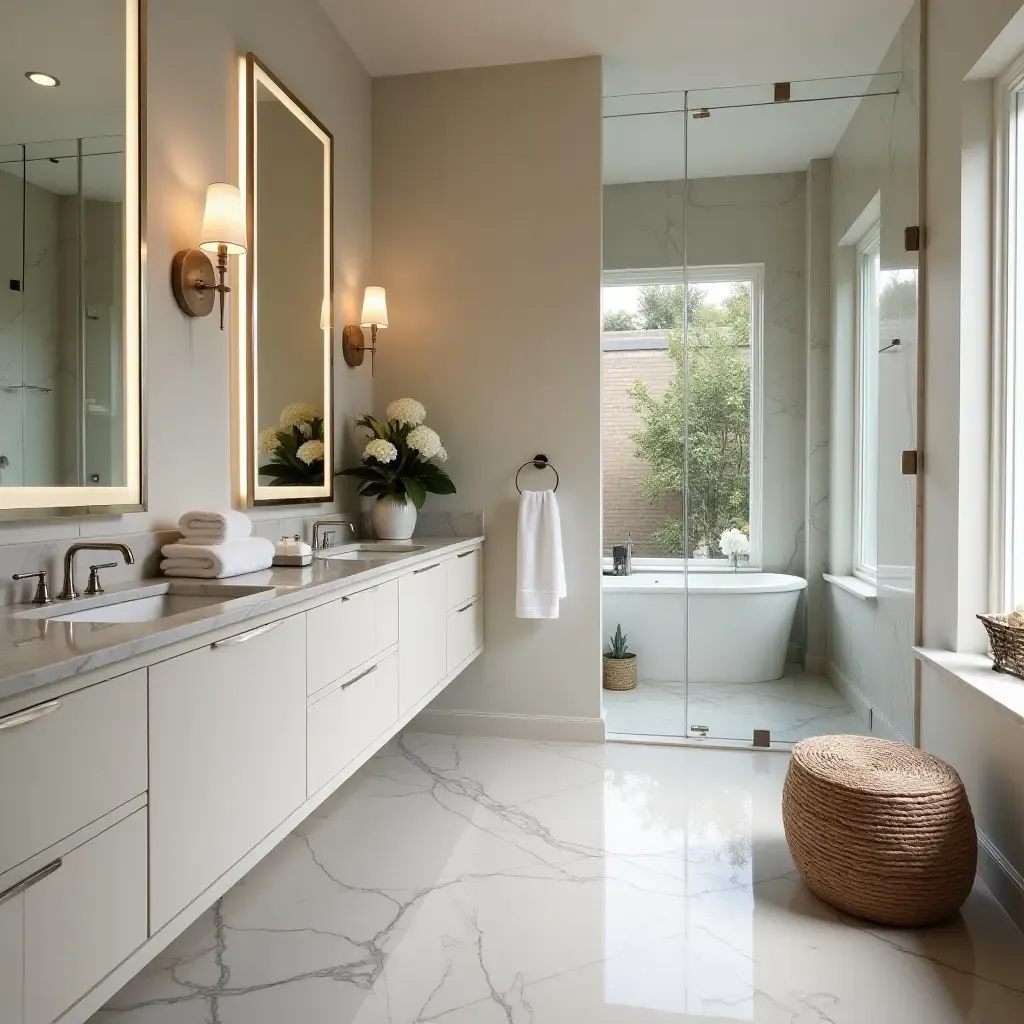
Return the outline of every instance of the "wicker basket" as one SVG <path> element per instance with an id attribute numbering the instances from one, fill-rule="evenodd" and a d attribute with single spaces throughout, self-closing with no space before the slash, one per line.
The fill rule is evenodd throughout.
<path id="1" fill-rule="evenodd" d="M 637 660 L 635 654 L 629 653 L 623 658 L 614 658 L 607 655 L 603 655 L 603 685 L 605 689 L 617 691 L 625 691 L 635 689 L 637 685 Z"/>
<path id="2" fill-rule="evenodd" d="M 978 614 L 978 619 L 982 621 L 987 631 L 992 649 L 995 670 L 1008 672 L 1024 679 L 1024 628 L 1012 626 L 1008 623 L 1009 615 Z"/>

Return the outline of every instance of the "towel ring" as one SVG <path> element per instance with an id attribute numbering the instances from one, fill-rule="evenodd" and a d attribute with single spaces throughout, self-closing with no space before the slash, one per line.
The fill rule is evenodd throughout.
<path id="1" fill-rule="evenodd" d="M 560 481 L 559 475 L 556 469 L 549 461 L 546 455 L 542 454 L 538 454 L 531 460 L 523 464 L 516 473 L 515 484 L 517 490 L 521 495 L 523 492 L 519 485 L 519 476 L 524 469 L 531 466 L 539 470 L 546 468 L 551 470 L 555 475 L 555 485 L 553 490 L 557 491 Z"/>

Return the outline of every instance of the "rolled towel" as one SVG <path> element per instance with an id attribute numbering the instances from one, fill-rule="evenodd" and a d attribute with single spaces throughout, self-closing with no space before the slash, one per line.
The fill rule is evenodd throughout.
<path id="1" fill-rule="evenodd" d="M 183 536 L 182 542 L 203 545 L 216 545 L 250 537 L 252 530 L 252 523 L 243 512 L 232 510 L 195 510 L 184 513 L 177 522 Z"/>
<path id="2" fill-rule="evenodd" d="M 274 545 L 268 540 L 258 537 L 249 537 L 218 545 L 175 542 L 163 546 L 160 568 L 166 576 L 213 579 L 235 576 L 266 569 L 271 566 L 274 554 Z"/>

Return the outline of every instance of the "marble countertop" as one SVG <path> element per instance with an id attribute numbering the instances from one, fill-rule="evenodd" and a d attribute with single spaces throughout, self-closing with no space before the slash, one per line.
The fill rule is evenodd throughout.
<path id="1" fill-rule="evenodd" d="M 441 554 L 446 557 L 480 545 L 483 536 L 468 538 L 415 538 L 421 549 L 399 558 L 374 558 L 370 552 L 358 561 L 316 558 L 309 567 L 278 567 L 217 581 L 157 578 L 110 588 L 104 595 L 41 607 L 30 604 L 11 605 L 0 609 L 0 701 L 227 627 L 242 624 L 251 619 L 279 612 L 309 599 L 338 594 L 400 574 Z M 123 602 L 141 596 L 158 596 L 184 584 L 193 596 L 233 587 L 272 589 L 150 621 L 104 623 L 55 621 L 47 616 L 63 615 Z"/>

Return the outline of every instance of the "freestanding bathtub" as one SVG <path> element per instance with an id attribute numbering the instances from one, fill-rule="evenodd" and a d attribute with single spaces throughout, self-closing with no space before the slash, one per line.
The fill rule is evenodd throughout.
<path id="1" fill-rule="evenodd" d="M 757 683 L 781 678 L 800 592 L 808 586 L 804 579 L 788 575 L 746 572 L 673 572 L 637 572 L 627 577 L 603 576 L 603 618 L 605 643 L 619 623 L 628 637 L 629 649 L 637 654 L 639 678 L 655 681 L 682 681 L 689 637 L 688 678 L 691 682 Z"/>

